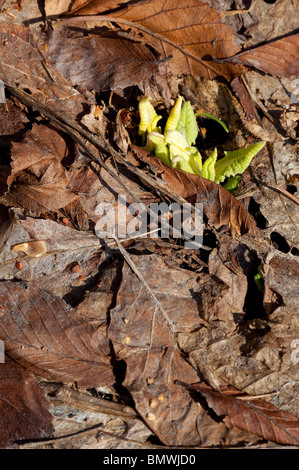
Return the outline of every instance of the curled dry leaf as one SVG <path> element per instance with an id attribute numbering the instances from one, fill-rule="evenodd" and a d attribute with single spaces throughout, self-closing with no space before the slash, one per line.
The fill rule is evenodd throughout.
<path id="1" fill-rule="evenodd" d="M 209 220 L 209 224 L 218 229 L 225 226 L 229 227 L 234 234 L 246 234 L 257 236 L 258 232 L 254 219 L 248 214 L 244 206 L 230 193 L 221 186 L 211 181 L 197 175 L 193 175 L 183 171 L 177 170 L 166 165 L 161 160 L 150 154 L 142 148 L 132 145 L 131 147 L 135 154 L 142 160 L 158 170 L 162 178 L 173 193 L 180 196 L 193 203 L 196 202 L 203 203 L 203 209 L 205 214 Z"/>
<path id="2" fill-rule="evenodd" d="M 79 9 L 76 9 L 75 14 L 78 15 L 89 15 L 96 14 L 110 10 L 118 9 L 122 7 L 122 4 L 125 9 L 128 2 L 127 0 L 101 0 L 100 2 L 97 0 L 87 0 L 83 6 Z M 134 3 L 148 1 L 146 0 L 134 0 L 129 3 Z"/>
<path id="3" fill-rule="evenodd" d="M 87 0 L 45 0 L 44 4 L 45 12 L 47 16 L 56 15 L 61 15 L 59 14 L 73 12 L 85 6 L 90 2 Z"/>
<path id="4" fill-rule="evenodd" d="M 6 352 L 15 362 L 34 373 L 49 379 L 65 382 L 77 382 L 79 387 L 96 387 L 102 385 L 113 384 L 115 380 L 112 366 L 109 358 L 110 350 L 107 338 L 93 326 L 80 317 L 62 300 L 46 292 L 37 289 L 23 282 L 1 281 L 0 286 L 0 300 L 3 307 L 2 314 L 0 318 L 0 336 L 5 343 Z"/>
<path id="5" fill-rule="evenodd" d="M 235 426 L 250 433 L 255 434 L 267 440 L 283 444 L 294 445 L 299 446 L 299 422 L 296 416 L 278 409 L 272 404 L 260 399 L 246 400 L 246 396 L 242 396 L 242 401 L 232 394 L 224 393 L 214 390 L 204 384 L 196 384 L 190 385 L 182 383 L 178 381 L 178 385 L 182 385 L 191 390 L 197 391 L 206 398 L 208 404 L 218 416 L 225 416 L 224 421 L 229 426 Z"/>
<path id="6" fill-rule="evenodd" d="M 44 391 L 39 387 L 34 377 L 6 356 L 5 363 L 1 363 L 0 370 L 0 420 L 2 424 L 0 430 L 0 447 L 5 448 L 13 446 L 17 441 L 38 439 L 45 438 L 51 438 L 53 435 L 52 416 L 49 411 L 49 403 L 45 397 Z"/>

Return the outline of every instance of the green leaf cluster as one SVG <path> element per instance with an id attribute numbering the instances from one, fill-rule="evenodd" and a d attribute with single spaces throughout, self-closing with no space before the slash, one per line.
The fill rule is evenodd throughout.
<path id="1" fill-rule="evenodd" d="M 149 152 L 153 153 L 165 163 L 173 168 L 185 171 L 189 173 L 199 175 L 217 183 L 222 183 L 228 178 L 225 186 L 230 191 L 234 190 L 237 186 L 240 180 L 239 175 L 244 172 L 251 162 L 253 158 L 264 146 L 266 142 L 261 142 L 248 146 L 247 148 L 224 152 L 225 156 L 219 160 L 216 147 L 211 155 L 203 162 L 201 155 L 195 144 L 198 134 L 198 128 L 195 114 L 189 101 L 184 101 L 182 96 L 179 96 L 171 110 L 164 129 L 164 134 L 157 124 L 162 117 L 157 114 L 148 97 L 142 98 L 139 103 L 140 123 L 138 132 L 142 139 L 142 143 Z M 213 116 L 202 113 L 201 114 L 215 120 L 221 124 L 223 128 L 227 131 L 226 125 Z"/>

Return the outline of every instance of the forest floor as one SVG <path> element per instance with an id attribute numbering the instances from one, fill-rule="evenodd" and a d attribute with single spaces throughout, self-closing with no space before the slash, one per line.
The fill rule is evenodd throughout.
<path id="1" fill-rule="evenodd" d="M 298 207 L 299 67 L 298 0 L 219 0 L 139 0 L 129 2 L 85 0 L 0 0 L 0 355 L 0 423 L 1 448 L 46 449 L 292 448 L 299 445 L 299 318 Z M 227 152 L 266 142 L 242 174 L 238 186 L 230 192 L 219 182 L 169 165 L 146 150 L 140 135 L 140 100 L 148 96 L 165 126 L 167 115 L 179 96 L 197 113 L 196 145 L 204 162 L 217 147 L 219 162 Z M 174 214 L 189 209 L 189 230 Z M 153 222 L 158 207 L 165 212 Z M 196 235 L 191 244 L 190 231 Z"/>

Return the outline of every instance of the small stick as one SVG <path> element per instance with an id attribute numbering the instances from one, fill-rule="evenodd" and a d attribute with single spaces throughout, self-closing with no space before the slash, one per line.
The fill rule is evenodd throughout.
<path id="1" fill-rule="evenodd" d="M 116 235 L 112 235 L 121 253 L 128 264 L 139 279 L 160 311 L 162 315 L 173 335 L 175 337 L 177 336 L 173 326 L 174 324 L 169 317 L 167 313 L 162 306 L 152 290 L 143 276 L 136 265 L 133 261 L 128 253 L 121 244 Z"/>
<path id="2" fill-rule="evenodd" d="M 220 13 L 221 16 L 224 17 L 230 15 L 237 15 L 241 14 L 248 13 L 254 8 L 257 2 L 257 0 L 254 0 L 249 8 L 250 9 L 237 10 L 225 11 Z"/>

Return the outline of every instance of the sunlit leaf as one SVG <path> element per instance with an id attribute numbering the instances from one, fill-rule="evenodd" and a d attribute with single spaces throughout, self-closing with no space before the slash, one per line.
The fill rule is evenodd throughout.
<path id="1" fill-rule="evenodd" d="M 200 176 L 201 176 L 212 181 L 216 180 L 215 179 L 215 165 L 217 158 L 217 149 L 215 148 L 211 155 L 208 158 L 203 164 L 201 172 L 200 171 Z"/>
<path id="2" fill-rule="evenodd" d="M 170 112 L 169 116 L 166 123 L 164 132 L 166 133 L 167 131 L 176 129 L 181 115 L 181 111 L 182 103 L 183 99 L 182 96 L 179 96 L 176 101 Z"/>
<path id="3" fill-rule="evenodd" d="M 237 176 L 233 176 L 229 177 L 227 181 L 223 186 L 227 191 L 231 192 L 235 190 L 238 186 L 242 178 L 242 176 L 240 175 L 235 175 Z"/>
<path id="4" fill-rule="evenodd" d="M 225 157 L 216 162 L 215 167 L 216 172 L 215 181 L 217 183 L 223 182 L 225 178 L 231 176 L 235 176 L 244 172 L 251 162 L 254 156 L 264 147 L 265 143 L 263 141 L 252 145 L 244 149 L 239 149 L 232 151 L 225 151 Z"/>
<path id="5" fill-rule="evenodd" d="M 153 131 L 157 132 L 157 124 L 161 117 L 162 116 L 158 116 L 154 108 L 150 102 L 149 97 L 145 97 L 140 100 L 139 105 L 140 121 L 138 134 L 144 137 L 147 131 L 149 133 Z"/>
<path id="6" fill-rule="evenodd" d="M 185 137 L 188 144 L 190 146 L 195 143 L 196 139 L 198 135 L 198 128 L 195 115 L 190 101 L 187 101 L 183 103 L 179 120 L 177 124 L 176 130 L 178 131 Z"/>
<path id="7" fill-rule="evenodd" d="M 169 165 L 170 165 L 169 150 L 165 142 L 164 136 L 163 135 L 156 132 L 152 132 L 148 135 L 148 139 L 153 145 L 154 143 L 154 149 L 156 157 L 160 158 L 163 162 Z"/>

